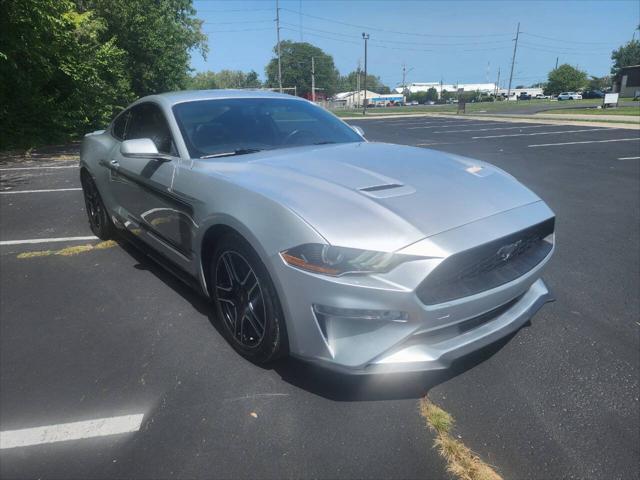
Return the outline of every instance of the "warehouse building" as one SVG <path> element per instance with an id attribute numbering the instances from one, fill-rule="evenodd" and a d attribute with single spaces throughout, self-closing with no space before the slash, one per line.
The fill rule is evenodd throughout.
<path id="1" fill-rule="evenodd" d="M 406 85 L 406 88 L 410 93 L 425 92 L 434 87 L 438 93 L 439 99 L 442 91 L 454 92 L 463 91 L 467 92 L 472 91 L 478 91 L 482 93 L 494 94 L 496 87 L 496 83 L 469 83 L 465 84 L 461 83 L 455 84 L 448 84 L 437 82 L 433 82 L 419 83 L 415 82 Z M 401 85 L 395 88 L 395 92 L 402 93 L 403 91 L 403 86 Z"/>
<path id="2" fill-rule="evenodd" d="M 365 97 L 365 90 L 360 91 L 344 92 L 338 93 L 332 98 L 332 102 L 336 107 L 351 108 L 355 108 L 362 107 Z M 366 97 L 368 105 L 385 106 L 405 103 L 404 102 L 404 96 L 398 93 L 392 94 L 380 94 L 370 91 L 366 91 Z"/>

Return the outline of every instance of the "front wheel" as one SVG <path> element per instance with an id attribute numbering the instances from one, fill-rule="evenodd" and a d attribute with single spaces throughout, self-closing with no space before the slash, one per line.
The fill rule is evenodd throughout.
<path id="1" fill-rule="evenodd" d="M 86 210 L 88 217 L 90 227 L 93 233 L 101 240 L 108 240 L 114 237 L 115 229 L 113 224 L 105 207 L 94 180 L 93 180 L 89 174 L 83 171 L 81 175 L 81 182 L 83 190 Z"/>
<path id="2" fill-rule="evenodd" d="M 263 263 L 248 242 L 235 233 L 223 237 L 216 245 L 212 258 L 210 271 L 212 296 L 217 315 L 221 322 L 224 334 L 235 350 L 248 359 L 262 365 L 287 354 L 288 346 L 286 328 L 279 300 L 272 281 Z"/>

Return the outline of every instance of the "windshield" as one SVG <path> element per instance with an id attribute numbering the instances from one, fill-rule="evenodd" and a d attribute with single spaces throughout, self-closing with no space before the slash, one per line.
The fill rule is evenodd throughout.
<path id="1" fill-rule="evenodd" d="M 221 99 L 193 101 L 174 105 L 173 111 L 189 152 L 192 158 L 213 157 L 253 152 L 266 149 L 286 148 L 296 146 L 335 143 L 362 142 L 362 138 L 348 126 L 323 109 L 305 101 L 274 98 L 244 98 L 242 99 Z"/>

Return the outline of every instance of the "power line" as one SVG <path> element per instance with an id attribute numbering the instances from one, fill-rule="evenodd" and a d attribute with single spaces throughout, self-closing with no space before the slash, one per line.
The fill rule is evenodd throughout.
<path id="1" fill-rule="evenodd" d="M 309 35 L 313 36 L 330 40 L 332 40 L 351 44 L 360 45 L 360 43 L 356 41 L 344 40 L 346 39 L 328 37 L 324 35 L 321 35 L 307 32 L 307 35 Z M 287 30 L 292 32 L 299 33 L 299 30 L 288 27 L 281 27 L 282 30 Z M 308 26 L 307 29 L 308 31 Z"/>
<path id="2" fill-rule="evenodd" d="M 366 29 L 402 35 L 410 35 L 424 37 L 456 38 L 468 38 L 491 37 L 508 36 L 511 34 L 489 34 L 467 35 L 453 35 L 431 34 L 412 32 L 407 32 L 397 31 L 350 23 L 324 17 L 298 12 L 298 11 L 286 8 L 281 9 L 287 11 L 297 14 L 300 14 L 307 17 L 342 25 L 348 26 L 360 29 Z"/>
<path id="3" fill-rule="evenodd" d="M 273 8 L 260 8 L 252 9 L 254 8 L 238 9 L 221 10 L 217 9 L 204 9 L 196 8 L 197 13 L 205 12 L 206 13 L 235 13 L 244 12 L 267 11 L 273 11 Z"/>
<path id="4" fill-rule="evenodd" d="M 403 47 L 395 47 L 381 44 L 376 42 L 371 45 L 377 48 L 379 48 L 402 51 L 427 52 L 435 52 L 440 51 L 433 49 L 419 49 Z M 310 28 L 306 26 L 307 35 L 345 43 L 359 45 L 359 42 L 351 40 L 347 40 L 342 38 L 336 38 L 309 32 Z M 505 47 L 500 47 L 476 49 L 459 49 L 459 51 L 468 52 L 481 52 L 503 50 L 512 48 L 509 46 L 503 46 Z M 297 29 L 286 27 L 281 27 L 282 30 L 288 30 L 292 32 L 299 33 Z M 350 36 L 348 38 L 356 38 Z"/>
<path id="5" fill-rule="evenodd" d="M 269 27 L 265 28 L 254 28 L 244 29 L 222 30 L 206 30 L 202 32 L 206 34 L 221 33 L 225 33 L 246 32 L 267 31 L 272 31 L 272 27 Z"/>
<path id="6" fill-rule="evenodd" d="M 570 55 L 574 54 L 579 55 L 594 55 L 594 51 L 591 49 L 588 51 L 584 51 L 584 49 L 572 50 L 568 50 L 560 47 L 556 48 L 551 47 L 547 46 L 541 46 L 524 42 L 520 42 L 521 46 L 527 49 L 550 53 L 560 53 Z"/>
<path id="7" fill-rule="evenodd" d="M 270 19 L 267 19 L 263 20 L 245 20 L 239 21 L 219 22 L 215 22 L 203 21 L 204 24 L 209 25 L 224 25 L 237 24 L 258 23 L 270 23 L 274 20 Z"/>
<path id="8" fill-rule="evenodd" d="M 610 42 L 590 42 L 571 40 L 548 37 L 530 33 L 526 32 L 521 32 L 521 34 L 530 36 L 543 39 L 564 43 L 570 43 L 583 44 L 587 45 L 590 44 L 594 45 L 599 44 L 605 45 L 610 45 Z"/>
<path id="9" fill-rule="evenodd" d="M 390 39 L 384 39 L 374 40 L 379 43 L 389 43 L 405 45 L 428 46 L 440 46 L 444 47 L 451 46 L 466 46 L 471 45 L 494 44 L 501 44 L 510 43 L 510 40 L 500 40 L 484 42 L 449 43 L 435 43 L 431 42 L 427 43 L 422 43 L 410 41 L 388 40 Z M 354 38 L 358 38 L 357 35 L 319 29 L 306 26 L 306 29 L 311 31 L 334 35 L 353 39 Z M 287 25 L 294 28 L 296 25 L 286 22 L 280 22 L 284 25 Z"/>

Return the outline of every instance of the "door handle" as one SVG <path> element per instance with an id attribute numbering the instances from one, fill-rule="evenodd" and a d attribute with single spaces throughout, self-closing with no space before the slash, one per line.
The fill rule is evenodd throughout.
<path id="1" fill-rule="evenodd" d="M 114 167 L 119 167 L 119 163 L 118 160 L 115 159 L 110 161 L 110 165 Z"/>

